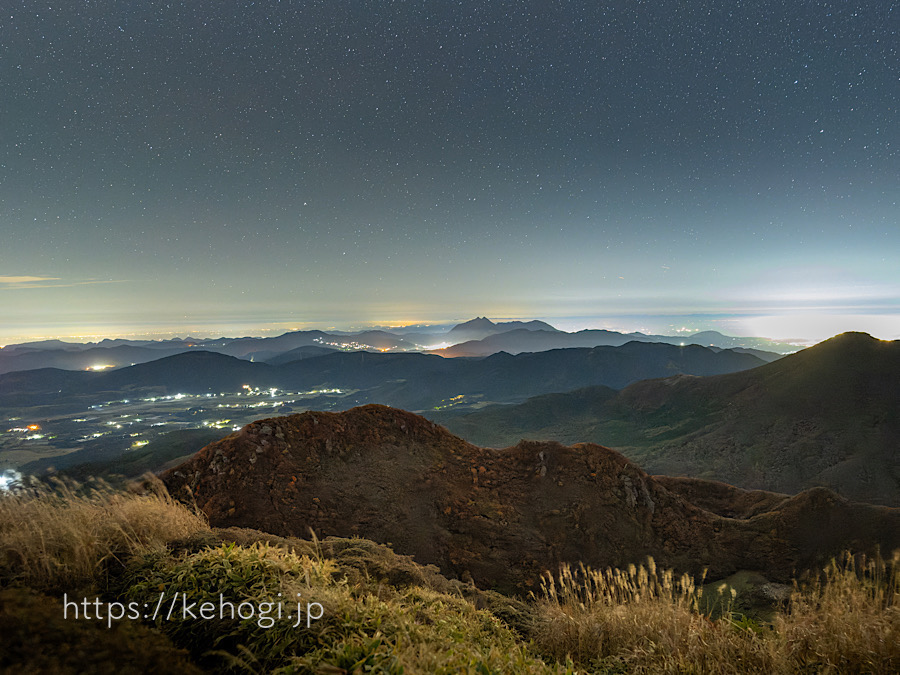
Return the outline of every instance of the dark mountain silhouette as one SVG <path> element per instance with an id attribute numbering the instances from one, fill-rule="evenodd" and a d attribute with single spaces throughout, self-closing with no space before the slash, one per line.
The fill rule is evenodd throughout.
<path id="1" fill-rule="evenodd" d="M 715 332 L 699 333 L 690 337 L 674 337 L 636 333 L 628 334 L 598 329 L 584 330 L 573 333 L 555 331 L 519 329 L 495 333 L 478 339 L 474 339 L 430 352 L 447 357 L 484 356 L 503 351 L 513 354 L 567 348 L 606 346 L 620 346 L 632 341 L 671 344 L 680 346 L 694 344 L 717 349 L 741 348 L 746 351 L 753 345 L 768 342 L 763 339 L 753 338 L 732 338 Z M 761 352 L 756 355 L 767 361 L 778 359 L 780 355 L 772 352 Z M 788 346 L 791 351 L 796 351 L 796 347 Z M 771 342 L 773 348 L 780 345 Z"/>
<path id="2" fill-rule="evenodd" d="M 493 323 L 484 317 L 440 331 L 434 331 L 426 333 L 414 331 L 405 332 L 401 330 L 394 331 L 404 339 L 417 345 L 422 349 L 429 349 L 432 345 L 447 344 L 453 344 L 477 339 L 494 334 L 516 330 L 520 330 L 558 332 L 556 328 L 542 321 L 536 320 L 524 322 L 517 321 Z"/>
<path id="3" fill-rule="evenodd" d="M 380 331 L 371 330 L 344 336 L 344 341 L 350 340 L 358 343 L 368 345 L 376 349 L 400 349 L 413 350 L 417 345 L 401 337 L 385 331 Z M 330 341 L 342 342 L 336 338 L 341 336 L 334 336 Z"/>
<path id="4" fill-rule="evenodd" d="M 303 346 L 319 344 L 316 340 L 324 340 L 329 336 L 325 333 L 317 330 L 297 331 L 286 333 L 277 337 L 267 338 L 247 337 L 228 340 L 211 348 L 211 351 L 215 351 L 232 356 L 243 358 L 253 353 L 260 352 L 274 352 L 279 353 Z"/>
<path id="5" fill-rule="evenodd" d="M 5 353 L 10 354 L 31 351 L 81 349 L 80 343 L 70 343 L 55 339 L 50 340 L 42 340 L 25 343 L 17 343 L 6 345 L 0 349 L 0 353 Z"/>
<path id="6" fill-rule="evenodd" d="M 562 332 L 553 326 L 545 322 L 538 320 L 531 320 L 526 322 L 520 321 L 501 322 L 494 324 L 500 329 L 505 332 L 513 330 L 526 329 L 526 330 L 537 331 L 537 330 L 553 332 Z"/>
<path id="7" fill-rule="evenodd" d="M 0 373 L 46 368 L 56 368 L 68 370 L 85 370 L 98 365 L 120 367 L 147 362 L 191 350 L 191 347 L 183 346 L 167 348 L 153 348 L 125 345 L 118 345 L 109 347 L 95 347 L 87 349 L 56 349 L 24 350 L 8 353 L 0 353 Z"/>
<path id="8" fill-rule="evenodd" d="M 63 455 L 35 460 L 19 467 L 24 474 L 43 475 L 52 469 L 78 481 L 83 481 L 93 477 L 111 478 L 117 476 L 136 479 L 148 472 L 161 470 L 167 463 L 180 459 L 179 464 L 194 454 L 200 448 L 228 434 L 224 430 L 200 428 L 173 431 L 153 439 L 145 447 L 123 453 L 121 440 L 89 440 L 82 448 Z"/>
<path id="9" fill-rule="evenodd" d="M 766 362 L 771 362 L 779 359 L 783 357 L 783 354 L 751 348 L 739 347 L 732 347 L 731 350 L 735 352 L 750 354 Z M 707 347 L 714 351 L 720 351 L 724 348 L 712 346 Z"/>
<path id="10" fill-rule="evenodd" d="M 0 375 L 0 406 L 17 407 L 57 403 L 66 397 L 90 395 L 102 395 L 106 397 L 125 396 L 139 392 L 165 394 L 240 391 L 243 383 L 262 388 L 278 387 L 278 369 L 267 364 L 255 363 L 212 352 L 192 351 L 137 365 L 105 372 L 66 371 L 52 368 L 8 373 Z"/>
<path id="11" fill-rule="evenodd" d="M 759 368 L 717 377 L 699 378 L 685 376 L 635 383 L 612 397 L 607 389 L 592 389 L 542 397 L 516 407 L 488 409 L 445 421 L 454 432 L 479 443 L 503 446 L 522 438 L 554 439 L 562 442 L 601 441 L 626 453 L 652 472 L 713 478 L 744 487 L 793 493 L 816 485 L 825 485 L 852 499 L 900 506 L 900 341 L 882 342 L 862 333 L 847 333 Z"/>
<path id="12" fill-rule="evenodd" d="M 717 331 L 702 331 L 684 335 L 680 339 L 686 343 L 690 343 L 723 348 L 743 348 L 761 350 L 769 352 L 792 353 L 799 350 L 796 345 L 780 342 L 766 338 L 748 337 L 737 337 L 725 335 Z"/>
<path id="13" fill-rule="evenodd" d="M 598 420 L 603 419 L 608 412 L 605 406 L 618 395 L 619 390 L 604 386 L 593 386 L 562 393 L 550 393 L 532 397 L 517 405 L 492 405 L 473 412 L 462 413 L 451 411 L 423 413 L 430 419 L 445 426 L 453 433 L 473 443 L 493 447 L 504 447 L 515 444 L 519 439 L 536 440 L 552 440 L 568 443 L 580 442 L 573 438 L 584 438 L 588 442 L 596 442 Z"/>
<path id="14" fill-rule="evenodd" d="M 211 351 L 249 360 L 288 363 L 292 358 L 277 358 L 283 354 L 305 347 L 319 347 L 349 351 L 359 350 L 408 352 L 426 350 L 435 345 L 466 343 L 437 353 L 446 356 L 485 356 L 503 351 L 514 354 L 529 351 L 545 351 L 551 349 L 625 344 L 630 341 L 684 343 L 686 338 L 648 335 L 639 333 L 625 334 L 602 330 L 565 333 L 542 321 L 517 321 L 494 323 L 483 316 L 445 331 L 422 333 L 400 329 L 395 332 L 380 330 L 349 332 L 296 331 L 269 338 L 254 337 L 199 339 L 189 337 L 158 341 L 146 340 L 105 339 L 96 343 L 68 343 L 56 340 L 12 345 L 0 348 L 0 373 L 51 367 L 74 370 L 84 370 L 95 365 L 129 366 L 188 351 Z M 781 345 L 759 338 L 733 338 L 713 332 L 702 333 L 693 341 L 715 348 L 738 348 L 748 350 L 767 345 L 780 350 L 795 350 L 791 345 Z M 757 356 L 767 361 L 778 356 L 757 351 Z"/>
<path id="15" fill-rule="evenodd" d="M 93 384 L 103 374 L 95 372 L 73 371 L 51 368 L 34 369 L 0 374 L 0 407 L 12 408 L 39 405 L 64 397 L 75 395 L 92 390 Z"/>
<path id="16" fill-rule="evenodd" d="M 129 397 L 142 390 L 164 394 L 239 391 L 244 383 L 262 389 L 273 387 L 298 391 L 328 388 L 359 391 L 344 401 L 344 408 L 368 401 L 420 410 L 437 407 L 445 400 L 462 394 L 474 400 L 518 403 L 533 395 L 599 384 L 619 388 L 641 379 L 679 373 L 709 375 L 755 367 L 763 363 L 751 355 L 725 351 L 717 353 L 699 346 L 679 347 L 661 344 L 631 343 L 618 348 L 572 349 L 513 355 L 500 353 L 481 360 L 451 359 L 418 353 L 335 352 L 314 358 L 296 360 L 283 365 L 256 363 L 212 352 L 193 351 L 113 371 L 98 373 L 56 371 L 51 369 L 0 375 L 0 392 L 8 392 L 19 405 L 33 405 L 66 396 L 103 393 L 108 397 Z M 0 393 L 0 405 L 7 399 Z"/>
<path id="17" fill-rule="evenodd" d="M 244 383 L 261 388 L 278 386 L 277 369 L 266 364 L 255 363 L 213 352 L 200 351 L 185 353 L 151 362 L 104 373 L 96 381 L 95 386 L 112 391 L 126 391 L 130 389 L 161 388 L 168 394 L 177 393 L 198 393 L 228 391 L 240 391 Z"/>
<path id="18" fill-rule="evenodd" d="M 258 421 L 205 448 L 187 462 L 162 475 L 172 494 L 196 501 L 214 526 L 252 527 L 280 535 L 306 535 L 311 527 L 319 536 L 358 536 L 391 543 L 397 552 L 414 555 L 418 562 L 436 564 L 447 574 L 471 577 L 481 586 L 533 588 L 543 569 L 556 569 L 560 562 L 583 562 L 594 567 L 642 562 L 649 554 L 660 564 L 695 573 L 707 567 L 712 578 L 721 578 L 740 569 L 762 570 L 769 579 L 785 580 L 796 570 L 816 565 L 847 547 L 860 551 L 900 547 L 900 509 L 853 504 L 822 488 L 761 504 L 750 518 L 726 517 L 689 501 L 690 490 L 671 489 L 613 450 L 593 444 L 562 445 L 550 442 L 525 442 L 499 451 L 473 446 L 426 419 L 401 410 L 371 405 L 340 413 L 315 412 Z M 711 500 L 723 512 L 723 491 L 717 488 Z"/>
<path id="19" fill-rule="evenodd" d="M 478 340 L 498 332 L 498 327 L 486 317 L 478 317 L 478 318 L 456 325 L 445 335 L 445 341 L 453 343 L 458 343 L 473 340 Z"/>
<path id="20" fill-rule="evenodd" d="M 590 349 L 564 349 L 522 354 L 514 356 L 502 353 L 493 355 L 477 363 L 483 364 L 487 371 L 487 379 L 482 386 L 489 392 L 515 387 L 520 392 L 537 389 L 542 392 L 563 391 L 564 384 L 570 382 L 600 384 L 614 388 L 621 388 L 633 382 L 651 377 L 653 372 L 686 373 L 696 375 L 708 375 L 756 367 L 762 362 L 749 355 L 726 352 L 716 353 L 699 346 L 677 347 L 671 345 L 631 342 L 619 347 L 597 347 Z"/>
<path id="21" fill-rule="evenodd" d="M 442 341 L 457 343 L 482 339 L 492 335 L 504 333 L 511 331 L 535 331 L 558 332 L 556 328 L 542 321 L 535 320 L 526 322 L 516 321 L 495 323 L 485 317 L 477 317 L 477 318 L 457 325 L 447 332 L 442 340 L 433 340 L 434 343 Z"/>
<path id="22" fill-rule="evenodd" d="M 481 360 L 456 360 L 421 354 L 371 354 L 361 353 L 335 354 L 290 365 L 290 381 L 303 388 L 330 386 L 365 390 L 358 402 L 376 402 L 417 410 L 434 407 L 443 400 L 460 394 L 488 401 L 521 401 L 533 395 L 593 384 L 620 388 L 638 380 L 670 373 L 714 374 L 759 366 L 761 361 L 749 355 L 730 352 L 715 353 L 697 346 L 684 348 L 662 345 L 633 343 L 619 348 L 571 349 L 513 355 L 500 353 Z"/>
<path id="23" fill-rule="evenodd" d="M 476 318 L 456 325 L 447 333 L 449 334 L 473 331 L 492 331 L 496 329 L 496 324 L 486 317 L 476 317 Z"/>
<path id="24" fill-rule="evenodd" d="M 382 331 L 368 331 L 352 334 L 332 334 L 316 330 L 290 332 L 274 338 L 243 338 L 231 341 L 214 350 L 222 353 L 243 358 L 257 352 L 284 352 L 304 346 L 325 346 L 358 343 L 377 349 L 415 349 L 415 345 L 401 337 Z"/>
<path id="25" fill-rule="evenodd" d="M 490 335 L 481 339 L 467 341 L 439 350 L 431 352 L 447 357 L 471 356 L 484 356 L 503 351 L 513 354 L 524 352 L 535 352 L 553 349 L 604 346 L 620 346 L 636 339 L 620 333 L 603 330 L 586 330 L 575 333 L 567 333 L 558 331 L 532 330 L 518 329 Z M 648 338 L 639 338 L 638 341 L 655 342 Z"/>
<path id="26" fill-rule="evenodd" d="M 147 340 L 118 338 L 114 339 L 105 338 L 97 342 L 78 343 L 58 340 L 50 340 L 6 345 L 0 348 L 0 356 L 37 351 L 67 351 L 76 352 L 94 349 L 110 349 L 118 347 L 138 347 L 152 349 L 168 350 L 194 347 L 202 345 L 219 346 L 234 339 L 230 338 L 203 339 L 187 337 L 185 338 L 173 338 L 166 340 Z"/>
<path id="27" fill-rule="evenodd" d="M 254 355 L 256 361 L 263 361 L 272 365 L 283 365 L 295 361 L 322 356 L 334 353 L 336 349 L 315 345 L 306 345 L 284 352 L 277 353 L 269 352 L 260 353 Z"/>

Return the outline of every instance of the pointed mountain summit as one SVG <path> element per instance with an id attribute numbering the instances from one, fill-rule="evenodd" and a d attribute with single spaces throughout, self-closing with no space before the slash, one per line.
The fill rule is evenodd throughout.
<path id="1" fill-rule="evenodd" d="M 459 332 L 474 331 L 478 330 L 483 331 L 490 331 L 496 328 L 496 324 L 486 317 L 478 317 L 455 326 L 448 332 L 451 334 L 455 332 Z"/>
<path id="2" fill-rule="evenodd" d="M 827 490 L 791 498 L 781 495 L 752 501 L 756 509 L 750 518 L 727 517 L 692 503 L 687 496 L 703 487 L 669 488 L 617 452 L 598 445 L 526 442 L 501 450 L 476 447 L 420 416 L 383 406 L 368 405 L 340 413 L 312 412 L 257 421 L 205 448 L 187 462 L 162 475 L 172 494 L 194 500 L 215 526 L 253 527 L 280 535 L 307 535 L 311 527 L 318 536 L 359 536 L 391 544 L 398 552 L 413 555 L 418 562 L 436 564 L 447 574 L 472 577 L 481 585 L 523 590 L 536 585 L 543 570 L 556 569 L 561 562 L 581 562 L 596 567 L 640 562 L 650 554 L 662 565 L 696 573 L 708 567 L 712 577 L 723 577 L 739 569 L 763 570 L 770 578 L 787 579 L 795 569 L 817 564 L 848 546 L 865 551 L 879 544 L 884 551 L 900 546 L 900 510 L 849 503 Z M 709 501 L 723 514 L 726 493 L 719 487 Z M 828 521 L 832 526 L 810 535 L 808 524 Z"/>
<path id="3" fill-rule="evenodd" d="M 474 319 L 454 326 L 446 335 L 446 339 L 450 342 L 455 343 L 464 342 L 472 340 L 478 340 L 498 332 L 498 326 L 485 317 L 478 317 Z"/>

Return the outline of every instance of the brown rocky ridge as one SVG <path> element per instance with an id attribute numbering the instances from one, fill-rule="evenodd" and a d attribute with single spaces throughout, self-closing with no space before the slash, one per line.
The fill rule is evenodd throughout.
<path id="1" fill-rule="evenodd" d="M 710 481 L 652 477 L 618 452 L 599 445 L 525 441 L 505 449 L 482 448 L 469 443 L 416 414 L 377 405 L 367 405 L 340 413 L 311 412 L 257 421 L 213 444 L 162 476 L 174 496 L 194 500 L 213 526 L 253 528 L 284 536 L 357 536 L 389 544 L 399 553 L 412 555 L 417 562 L 435 564 L 447 575 L 473 580 L 481 587 L 522 590 L 535 586 L 541 573 L 568 562 L 599 567 L 637 563 L 652 555 L 660 565 L 696 574 L 707 568 L 709 578 L 722 578 L 742 569 L 760 571 L 772 580 L 787 580 L 796 572 L 821 563 L 844 549 L 892 551 L 900 546 L 900 509 L 848 502 L 827 489 L 817 488 L 792 496 L 742 490 Z"/>

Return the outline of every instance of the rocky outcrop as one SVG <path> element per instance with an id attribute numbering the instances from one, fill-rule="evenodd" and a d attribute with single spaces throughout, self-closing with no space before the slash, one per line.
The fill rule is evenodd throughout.
<path id="1" fill-rule="evenodd" d="M 756 495 L 727 486 L 677 485 L 669 479 L 651 477 L 619 453 L 595 444 L 562 445 L 550 442 L 525 442 L 503 450 L 475 447 L 416 414 L 370 404 L 341 413 L 312 412 L 258 421 L 203 449 L 188 462 L 162 475 L 173 495 L 195 500 L 214 526 L 251 527 L 284 536 L 360 536 L 391 545 L 398 552 L 437 566 L 446 574 L 475 581 L 481 586 L 523 590 L 536 584 L 542 571 L 570 561 L 598 567 L 639 562 L 651 554 L 659 564 L 695 573 L 708 568 L 710 578 L 721 578 L 741 569 L 760 570 L 773 579 L 787 579 L 796 569 L 817 564 L 848 546 L 858 550 L 900 548 L 900 509 L 851 504 L 822 488 L 789 498 Z"/>
<path id="2" fill-rule="evenodd" d="M 719 515 L 731 518 L 745 519 L 772 510 L 789 498 L 787 494 L 758 490 L 746 490 L 717 481 L 686 477 L 675 477 L 659 475 L 652 477 L 655 481 L 669 490 L 678 494 L 695 505 Z"/>

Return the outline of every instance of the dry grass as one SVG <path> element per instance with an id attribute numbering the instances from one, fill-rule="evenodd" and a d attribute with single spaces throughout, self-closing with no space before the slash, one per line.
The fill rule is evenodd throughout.
<path id="1" fill-rule="evenodd" d="M 778 635 L 786 672 L 804 670 L 833 673 L 853 672 L 900 673 L 900 551 L 896 551 L 889 562 L 880 558 L 853 557 L 846 553 L 839 561 L 834 561 L 812 582 L 794 591 L 789 612 L 775 617 L 774 628 Z"/>
<path id="2" fill-rule="evenodd" d="M 166 622 L 158 627 L 197 658 L 208 658 L 211 649 L 254 670 L 291 672 L 474 673 L 496 672 L 567 673 L 579 672 L 604 673 L 900 673 L 900 551 L 889 560 L 845 556 L 794 590 L 788 603 L 767 626 L 733 616 L 726 606 L 717 620 L 706 615 L 701 589 L 692 578 L 657 569 L 651 558 L 645 566 L 598 571 L 583 567 L 564 567 L 558 576 L 544 575 L 542 595 L 525 610 L 535 617 L 531 646 L 490 612 L 479 609 L 452 591 L 421 587 L 427 577 L 389 568 L 397 563 L 377 558 L 358 541 L 342 552 L 354 555 L 325 556 L 317 540 L 301 547 L 307 554 L 261 544 L 229 544 L 198 551 L 189 547 L 166 550 L 169 543 L 209 532 L 205 519 L 169 497 L 159 481 L 149 481 L 141 494 L 116 491 L 101 483 L 78 486 L 62 483 L 0 496 L 0 586 L 17 584 L 57 594 L 89 588 L 142 602 L 162 589 L 169 595 L 177 591 L 199 600 L 207 594 L 264 599 L 280 592 L 284 598 L 309 597 L 325 606 L 324 618 L 301 632 L 289 624 L 263 629 L 252 622 L 229 624 L 200 621 Z M 416 583 L 395 585 L 384 579 L 413 577 Z M 125 564 L 129 567 L 112 580 L 109 573 Z M 383 571 L 369 579 L 368 569 Z"/>
<path id="3" fill-rule="evenodd" d="M 142 494 L 117 492 L 101 481 L 79 485 L 58 481 L 52 485 L 38 485 L 0 496 L 0 584 L 21 583 L 40 590 L 72 592 L 76 588 L 93 585 L 108 564 L 140 552 L 163 548 L 166 543 L 210 528 L 204 518 L 171 498 L 159 479 L 149 479 Z"/>
<path id="4" fill-rule="evenodd" d="M 544 575 L 542 598 L 538 602 L 538 623 L 534 640 L 543 651 L 558 660 L 571 656 L 578 664 L 595 672 L 678 673 L 842 673 L 847 672 L 900 673 L 900 552 L 891 561 L 845 558 L 832 564 L 810 583 L 795 588 L 788 606 L 769 627 L 734 618 L 726 609 L 722 618 L 714 620 L 699 612 L 701 592 L 689 577 L 677 577 L 669 571 L 658 571 L 653 563 L 638 568 L 597 570 L 564 567 L 558 577 Z"/>
<path id="5" fill-rule="evenodd" d="M 559 661 L 571 655 L 579 664 L 613 670 L 624 667 L 630 672 L 770 672 L 770 659 L 756 633 L 735 631 L 730 621 L 712 621 L 698 612 L 701 592 L 689 575 L 677 577 L 669 570 L 658 570 L 651 558 L 646 566 L 601 570 L 564 566 L 559 576 L 545 575 L 543 581 L 543 600 L 539 602 L 539 621 L 536 637 L 538 645 Z"/>

